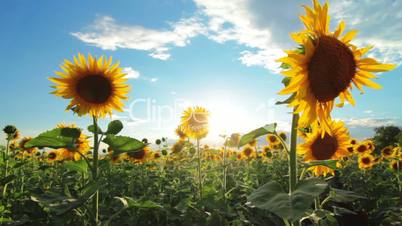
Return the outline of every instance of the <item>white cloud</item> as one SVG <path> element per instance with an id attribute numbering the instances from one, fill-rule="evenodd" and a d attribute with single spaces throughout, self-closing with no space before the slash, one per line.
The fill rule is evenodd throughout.
<path id="1" fill-rule="evenodd" d="M 371 110 L 367 110 L 365 111 L 364 112 L 364 113 L 369 114 L 373 113 L 373 111 Z"/>
<path id="2" fill-rule="evenodd" d="M 84 42 L 101 48 L 107 50 L 115 50 L 119 48 L 123 48 L 147 51 L 150 52 L 149 56 L 162 60 L 166 60 L 170 57 L 169 48 L 174 46 L 183 47 L 189 43 L 191 38 L 201 33 L 205 32 L 203 24 L 195 17 L 191 18 L 182 19 L 177 22 L 169 24 L 171 28 L 163 30 L 151 29 L 136 25 L 125 25 L 117 23 L 113 17 L 108 16 L 104 16 L 96 19 L 86 30 L 79 32 L 74 32 L 71 34 Z"/>
<path id="3" fill-rule="evenodd" d="M 168 29 L 152 29 L 134 25 L 125 25 L 116 22 L 114 18 L 106 16 L 100 17 L 84 31 L 72 33 L 72 35 L 89 44 L 97 46 L 103 49 L 115 50 L 119 48 L 124 48 L 147 51 L 151 57 L 165 61 L 171 57 L 169 50 L 174 47 L 182 47 L 187 45 L 191 39 L 199 35 L 203 35 L 216 42 L 221 43 L 234 42 L 243 47 L 239 53 L 239 61 L 247 66 L 261 66 L 277 73 L 279 64 L 274 61 L 284 55 L 283 49 L 293 48 L 297 45 L 290 40 L 289 33 L 298 31 L 303 28 L 298 16 L 305 13 L 302 4 L 312 5 L 310 0 L 295 1 L 291 0 L 272 1 L 260 0 L 194 0 L 197 8 L 192 17 L 181 19 L 176 22 L 169 23 Z M 332 30 L 342 18 L 347 24 L 347 29 L 357 29 L 361 32 L 353 43 L 359 46 L 374 44 L 376 48 L 370 54 L 376 56 L 382 61 L 400 63 L 402 62 L 402 43 L 399 39 L 402 35 L 402 1 L 388 0 L 379 1 L 361 0 L 339 0 L 331 1 L 330 8 L 331 24 Z"/>
<path id="4" fill-rule="evenodd" d="M 138 79 L 140 77 L 140 73 L 132 68 L 133 67 L 124 67 L 123 69 L 123 73 L 126 73 L 126 78 L 131 79 Z"/>
<path id="5" fill-rule="evenodd" d="M 381 126 L 385 126 L 394 125 L 397 123 L 394 119 L 384 118 L 360 118 L 358 119 L 350 119 L 346 120 L 346 124 L 351 127 L 358 127 L 373 128 Z"/>
<path id="6" fill-rule="evenodd" d="M 158 80 L 158 78 L 152 78 L 151 77 L 150 82 L 157 82 Z"/>

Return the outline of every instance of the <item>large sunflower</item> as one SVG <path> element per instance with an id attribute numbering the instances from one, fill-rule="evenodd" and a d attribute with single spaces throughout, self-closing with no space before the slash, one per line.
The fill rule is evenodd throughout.
<path id="1" fill-rule="evenodd" d="M 348 130 L 344 127 L 344 123 L 340 121 L 332 121 L 327 124 L 331 133 L 324 133 L 324 136 L 321 136 L 323 128 L 315 124 L 313 127 L 312 133 L 306 133 L 305 143 L 298 146 L 297 152 L 304 156 L 304 160 L 307 162 L 318 160 L 327 160 L 331 159 L 336 160 L 340 159 L 345 156 L 349 155 L 348 148 L 350 140 Z M 328 173 L 332 174 L 334 173 L 332 169 L 328 167 L 324 166 L 314 166 L 309 168 L 309 170 L 313 171 L 316 176 L 322 175 L 326 176 Z"/>
<path id="2" fill-rule="evenodd" d="M 188 137 L 198 139 L 204 138 L 208 133 L 209 126 L 208 123 L 209 113 L 205 108 L 201 107 L 189 107 L 188 109 L 183 112 L 183 115 L 181 119 L 181 127 L 183 131 Z"/>
<path id="3" fill-rule="evenodd" d="M 337 106 L 342 107 L 346 99 L 352 105 L 356 104 L 351 94 L 352 82 L 363 93 L 363 85 L 376 89 L 378 89 L 382 87 L 369 79 L 377 77 L 371 72 L 382 72 L 392 70 L 396 65 L 379 63 L 375 59 L 367 57 L 363 57 L 373 46 L 369 46 L 362 48 L 358 48 L 350 43 L 356 34 L 356 30 L 352 30 L 341 36 L 345 28 L 345 24 L 342 20 L 334 32 L 329 31 L 328 2 L 321 6 L 317 0 L 313 0 L 314 8 L 305 6 L 306 14 L 299 17 L 307 29 L 290 36 L 302 47 L 297 50 L 286 51 L 287 56 L 278 60 L 288 66 L 289 70 L 283 71 L 282 74 L 291 79 L 287 87 L 280 91 L 279 94 L 295 94 L 289 106 L 295 107 L 295 113 L 302 113 L 299 123 L 300 127 L 306 127 L 318 119 L 324 129 L 322 135 L 323 137 L 325 132 L 330 133 L 329 124 L 331 120 L 330 112 L 332 111 L 335 99 L 339 97 L 340 102 Z"/>
<path id="4" fill-rule="evenodd" d="M 124 82 L 127 80 L 118 63 L 112 65 L 112 58 L 107 59 L 102 56 L 98 59 L 89 54 L 87 60 L 82 54 L 78 54 L 78 57 L 74 57 L 74 64 L 68 60 L 65 60 L 63 65 L 61 65 L 62 71 L 54 72 L 60 77 L 52 77 L 48 79 L 55 83 L 53 94 L 60 96 L 66 99 L 71 99 L 70 103 L 67 107 L 67 109 L 75 109 L 80 116 L 88 113 L 93 116 L 98 117 L 104 117 L 108 114 L 111 115 L 113 109 L 115 110 L 122 111 L 123 104 L 120 100 L 127 99 L 126 95 L 129 90 L 129 86 Z"/>

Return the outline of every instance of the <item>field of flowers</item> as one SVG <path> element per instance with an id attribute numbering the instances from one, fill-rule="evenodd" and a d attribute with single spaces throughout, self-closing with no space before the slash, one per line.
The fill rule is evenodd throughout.
<path id="1" fill-rule="evenodd" d="M 364 86 L 376 89 L 381 87 L 372 81 L 375 72 L 384 72 L 394 69 L 395 65 L 382 63 L 365 55 L 373 46 L 359 48 L 351 43 L 357 31 L 352 30 L 344 34 L 345 24 L 341 22 L 335 31 L 329 31 L 328 3 L 320 4 L 315 0 L 311 8 L 306 5 L 306 15 L 299 17 L 307 29 L 290 35 L 300 48 L 286 51 L 287 57 L 281 58 L 284 89 L 278 93 L 289 97 L 277 103 L 289 106 L 292 111 L 290 133 L 278 131 L 275 121 L 244 134 L 235 133 L 221 136 L 220 146 L 210 145 L 204 141 L 209 131 L 209 116 L 214 113 L 200 106 L 189 107 L 180 115 L 181 121 L 175 132 L 178 137 L 173 141 L 164 137 L 156 140 L 120 135 L 124 125 L 120 120 L 111 120 L 105 128 L 101 128 L 100 121 L 110 116 L 114 110 L 121 112 L 130 89 L 120 66 L 110 58 L 79 54 L 71 60 L 65 60 L 54 77 L 49 78 L 55 95 L 71 101 L 66 108 L 78 117 L 91 117 L 92 123 L 86 128 L 80 128 L 73 124 L 60 124 L 34 137 L 27 137 L 15 125 L 6 125 L 3 130 L 6 136 L 5 145 L 0 147 L 1 191 L 0 225 L 184 225 L 272 225 L 276 226 L 313 225 L 377 226 L 402 225 L 402 186 L 401 177 L 402 151 L 402 131 L 397 127 L 391 126 L 377 128 L 373 137 L 362 140 L 354 139 L 343 121 L 331 119 L 332 111 L 341 111 L 345 103 L 356 104 L 351 91 L 353 86 L 362 92 Z"/>

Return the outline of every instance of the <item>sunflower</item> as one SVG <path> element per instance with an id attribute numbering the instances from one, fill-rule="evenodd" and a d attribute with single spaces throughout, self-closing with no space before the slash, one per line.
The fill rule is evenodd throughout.
<path id="1" fill-rule="evenodd" d="M 257 155 L 256 151 L 254 147 L 249 145 L 246 145 L 242 150 L 241 155 L 242 153 L 242 158 L 246 159 L 250 160 L 248 159 L 252 159 L 256 157 L 257 157 Z"/>
<path id="2" fill-rule="evenodd" d="M 280 141 L 276 135 L 272 134 L 268 134 L 266 138 L 270 145 L 275 145 L 280 143 Z"/>
<path id="3" fill-rule="evenodd" d="M 306 29 L 298 33 L 291 34 L 292 39 L 302 47 L 297 50 L 286 51 L 287 56 L 277 60 L 287 66 L 288 70 L 282 72 L 282 74 L 290 79 L 290 83 L 282 90 L 278 93 L 283 95 L 294 94 L 294 98 L 288 106 L 295 107 L 295 113 L 302 113 L 299 123 L 299 127 L 305 127 L 318 120 L 323 128 L 322 133 L 322 137 L 326 133 L 330 134 L 329 124 L 331 120 L 330 114 L 333 108 L 335 99 L 339 97 L 340 103 L 336 105 L 341 108 L 346 100 L 354 106 L 355 102 L 351 93 L 352 83 L 362 92 L 364 92 L 362 87 L 367 86 L 376 89 L 380 89 L 379 85 L 369 79 L 377 77 L 371 72 L 382 72 L 392 70 L 396 66 L 392 64 L 383 64 L 378 62 L 372 58 L 362 58 L 373 46 L 358 48 L 350 43 L 356 34 L 356 30 L 352 30 L 341 37 L 346 24 L 342 21 L 334 32 L 329 31 L 330 19 L 328 15 L 328 2 L 322 6 L 317 0 L 313 0 L 314 8 L 305 6 L 306 16 L 299 16 Z"/>
<path id="4" fill-rule="evenodd" d="M 51 163 L 57 161 L 61 160 L 62 156 L 61 157 L 61 152 L 57 150 L 51 150 L 47 152 L 47 162 Z"/>
<path id="5" fill-rule="evenodd" d="M 128 160 L 129 160 L 134 163 L 143 163 L 149 159 L 151 157 L 152 151 L 150 148 L 151 147 L 146 146 L 140 150 L 133 152 L 127 152 L 127 156 Z"/>
<path id="6" fill-rule="evenodd" d="M 395 154 L 394 148 L 391 146 L 386 146 L 388 147 L 384 147 L 381 151 L 381 153 L 382 157 L 386 158 L 390 158 L 394 156 Z"/>
<path id="7" fill-rule="evenodd" d="M 75 141 L 74 147 L 72 148 L 61 148 L 57 149 L 61 154 L 62 158 L 66 160 L 73 160 L 77 161 L 77 160 L 81 159 L 81 155 L 84 155 L 89 154 L 90 148 L 88 137 L 83 133 L 81 132 L 79 136 Z M 57 125 L 58 128 L 77 128 L 75 124 L 69 124 L 71 125 L 63 124 L 62 123 Z"/>
<path id="8" fill-rule="evenodd" d="M 179 139 L 182 140 L 186 139 L 187 137 L 183 130 L 182 130 L 181 126 L 178 126 L 175 131 L 176 135 L 179 136 Z"/>
<path id="9" fill-rule="evenodd" d="M 286 141 L 287 140 L 287 136 L 285 132 L 280 132 L 279 135 L 282 139 L 282 140 Z"/>
<path id="10" fill-rule="evenodd" d="M 98 59 L 89 54 L 87 60 L 82 54 L 78 54 L 78 57 L 74 57 L 74 63 L 66 59 L 61 67 L 63 71 L 54 72 L 60 77 L 50 77 L 49 80 L 55 83 L 53 94 L 71 100 L 70 104 L 67 106 L 67 110 L 74 109 L 80 116 L 87 114 L 96 117 L 105 117 L 108 113 L 110 116 L 113 110 L 123 111 L 123 105 L 121 101 L 127 99 L 126 95 L 129 90 L 129 86 L 125 82 L 127 80 L 118 63 L 112 65 L 112 58 L 107 59 L 102 56 Z"/>
<path id="11" fill-rule="evenodd" d="M 369 140 L 365 140 L 364 143 L 367 144 L 368 148 L 371 152 L 374 151 L 375 147 L 374 142 L 372 140 L 368 139 Z"/>
<path id="12" fill-rule="evenodd" d="M 367 144 L 363 142 L 361 143 L 360 143 L 354 146 L 354 149 L 355 153 L 359 154 L 363 154 L 368 152 L 368 153 L 372 151 L 369 148 L 368 144 Z"/>
<path id="13" fill-rule="evenodd" d="M 345 156 L 349 155 L 347 148 L 349 144 L 349 134 L 348 130 L 344 127 L 344 123 L 340 121 L 332 121 L 327 125 L 329 125 L 330 133 L 324 133 L 324 136 L 321 135 L 324 128 L 320 127 L 318 124 L 314 124 L 312 133 L 308 133 L 304 143 L 298 146 L 297 153 L 304 156 L 304 161 L 308 162 L 316 160 L 327 160 L 331 159 L 336 160 L 340 159 Z M 325 166 L 314 166 L 309 168 L 309 170 L 313 171 L 316 176 L 322 175 L 326 176 L 328 173 L 333 174 L 334 172 L 332 169 Z"/>
<path id="14" fill-rule="evenodd" d="M 393 160 L 392 162 L 391 160 L 389 167 L 390 165 L 390 168 L 394 170 L 398 170 L 398 164 L 399 166 L 399 170 L 401 170 L 402 168 L 402 160 L 399 160 L 399 163 L 398 160 Z"/>
<path id="15" fill-rule="evenodd" d="M 267 146 L 264 146 L 262 152 L 261 151 L 260 156 L 264 159 L 271 159 L 273 156 L 272 150 L 270 146 L 269 145 L 265 145 Z"/>
<path id="16" fill-rule="evenodd" d="M 230 146 L 235 147 L 237 147 L 239 145 L 241 136 L 239 133 L 233 133 L 232 135 L 231 133 L 230 140 Z"/>
<path id="17" fill-rule="evenodd" d="M 354 146 L 355 145 L 357 144 L 357 140 L 353 138 L 350 140 L 350 145 Z"/>
<path id="18" fill-rule="evenodd" d="M 198 139 L 204 138 L 208 133 L 208 123 L 209 113 L 205 108 L 201 107 L 189 107 L 188 109 L 183 112 L 183 115 L 181 119 L 181 127 L 183 131 L 188 137 Z"/>
<path id="19" fill-rule="evenodd" d="M 360 169 L 371 169 L 375 162 L 375 157 L 369 153 L 365 153 L 361 155 L 360 155 L 358 159 L 358 165 Z"/>

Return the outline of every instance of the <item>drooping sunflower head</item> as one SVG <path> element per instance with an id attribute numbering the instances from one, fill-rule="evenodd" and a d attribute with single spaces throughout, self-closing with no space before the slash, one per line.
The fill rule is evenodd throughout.
<path id="1" fill-rule="evenodd" d="M 275 145 L 280 143 L 280 141 L 276 135 L 272 134 L 268 134 L 266 138 L 268 143 L 271 145 Z"/>
<path id="2" fill-rule="evenodd" d="M 239 133 L 233 133 L 229 138 L 225 143 L 225 145 L 232 147 L 237 147 L 239 144 L 241 136 Z"/>
<path id="3" fill-rule="evenodd" d="M 254 147 L 257 145 L 257 141 L 258 140 L 254 139 L 247 144 L 251 146 Z"/>
<path id="4" fill-rule="evenodd" d="M 318 160 L 330 160 L 328 159 L 338 160 L 350 154 L 347 149 L 349 145 L 349 134 L 348 130 L 344 127 L 344 123 L 340 121 L 331 121 L 329 124 L 329 128 L 331 131 L 331 135 L 327 133 L 323 136 L 321 134 L 324 129 L 317 124 L 314 125 L 312 133 L 307 134 L 307 138 L 305 139 L 305 143 L 298 146 L 297 153 L 304 156 L 304 161 L 308 162 Z M 322 175 L 326 176 L 328 173 L 333 174 L 333 170 L 325 166 L 315 166 L 308 169 L 313 171 L 316 176 Z"/>
<path id="5" fill-rule="evenodd" d="M 279 93 L 284 95 L 291 94 L 295 94 L 295 96 L 290 104 L 291 107 L 296 107 L 296 112 L 302 113 L 299 123 L 300 127 L 305 127 L 318 120 L 324 129 L 322 136 L 324 136 L 324 132 L 330 133 L 328 124 L 331 119 L 330 113 L 333 108 L 335 99 L 339 97 L 340 103 L 336 106 L 340 107 L 344 105 L 345 100 L 354 106 L 355 102 L 351 93 L 352 83 L 363 93 L 363 86 L 367 86 L 375 89 L 380 89 L 379 85 L 369 79 L 377 77 L 371 72 L 382 72 L 392 70 L 396 66 L 391 64 L 384 64 L 377 62 L 374 58 L 363 57 L 373 46 L 358 48 L 350 43 L 356 34 L 356 30 L 352 30 L 342 36 L 345 26 L 344 21 L 340 22 L 334 33 L 329 30 L 330 19 L 328 13 L 328 3 L 321 5 L 317 0 L 313 0 L 314 5 L 313 9 L 305 5 L 306 15 L 299 16 L 305 27 L 305 30 L 291 35 L 295 42 L 299 44 L 301 48 L 297 50 L 286 51 L 287 56 L 278 60 L 284 64 L 288 70 L 282 72 L 285 76 L 290 78 L 290 82 L 287 87 Z"/>
<path id="6" fill-rule="evenodd" d="M 178 141 L 174 144 L 173 145 L 171 148 L 172 153 L 176 154 L 177 153 L 181 152 L 183 149 L 185 145 L 185 142 L 181 140 Z"/>
<path id="7" fill-rule="evenodd" d="M 360 155 L 358 159 L 358 165 L 360 169 L 371 169 L 375 163 L 375 157 L 369 153 L 365 153 L 361 155 Z"/>
<path id="8" fill-rule="evenodd" d="M 282 139 L 282 140 L 286 141 L 287 140 L 287 136 L 285 132 L 280 132 L 279 135 Z"/>
<path id="9" fill-rule="evenodd" d="M 208 134 L 209 124 L 208 120 L 209 118 L 209 113 L 205 108 L 201 107 L 189 107 L 188 109 L 183 112 L 183 116 L 181 118 L 181 127 L 186 135 L 191 138 L 199 139 L 203 138 Z"/>
<path id="10" fill-rule="evenodd" d="M 394 156 L 395 154 L 394 148 L 391 146 L 388 146 L 384 147 L 381 151 L 381 153 L 382 157 L 386 158 L 390 158 Z"/>
<path id="11" fill-rule="evenodd" d="M 104 117 L 111 114 L 113 110 L 123 111 L 123 105 L 121 101 L 127 99 L 126 95 L 129 90 L 129 86 L 125 82 L 127 80 L 118 63 L 112 65 L 112 58 L 107 59 L 102 56 L 98 59 L 89 54 L 87 60 L 82 54 L 78 54 L 78 57 L 74 57 L 74 61 L 65 60 L 63 65 L 61 65 L 62 71 L 54 72 L 60 77 L 52 77 L 48 79 L 56 84 L 52 87 L 56 89 L 52 93 L 66 99 L 72 99 L 66 109 L 75 109 L 79 116 L 89 114 L 96 117 Z"/>

